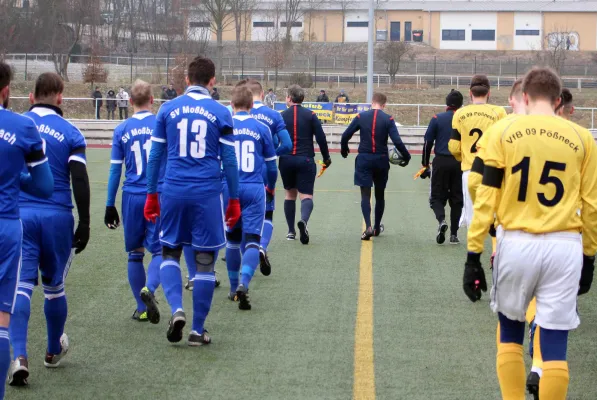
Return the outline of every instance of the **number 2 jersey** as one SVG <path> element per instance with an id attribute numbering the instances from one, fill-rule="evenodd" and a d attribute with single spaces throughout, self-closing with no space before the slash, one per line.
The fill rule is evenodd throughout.
<path id="1" fill-rule="evenodd" d="M 506 116 L 506 112 L 503 107 L 487 104 L 471 104 L 456 111 L 453 117 L 452 123 L 453 133 L 448 145 L 450 151 L 455 158 L 461 161 L 461 167 L 462 171 L 466 171 L 470 170 L 477 152 L 476 144 L 487 130 L 492 125 Z"/>
<path id="2" fill-rule="evenodd" d="M 124 164 L 125 168 L 125 179 L 123 185 L 123 191 L 132 194 L 147 194 L 147 189 L 146 172 L 148 159 L 151 148 L 151 137 L 155 127 L 156 118 L 150 111 L 142 111 L 135 114 L 130 118 L 118 125 L 114 132 L 111 155 L 111 164 Z M 158 188 L 158 192 L 161 192 L 166 162 L 165 157 L 160 167 Z"/>
<path id="3" fill-rule="evenodd" d="M 494 126 L 483 153 L 485 164 L 482 184 L 478 187 L 473 222 L 468 233 L 468 250 L 474 252 L 482 252 L 483 241 L 495 212 L 499 224 L 506 230 L 517 230 L 537 234 L 564 231 L 583 232 L 584 254 L 595 255 L 597 247 L 597 147 L 591 133 L 578 125 L 556 116 L 534 115 L 521 115 L 503 120 Z"/>
<path id="4" fill-rule="evenodd" d="M 241 184 L 246 183 L 253 183 L 264 184 L 264 178 L 265 162 L 276 160 L 276 155 L 270 130 L 266 125 L 257 120 L 253 116 L 246 114 L 238 114 L 233 117 L 234 127 L 234 142 L 239 172 L 239 181 Z"/>

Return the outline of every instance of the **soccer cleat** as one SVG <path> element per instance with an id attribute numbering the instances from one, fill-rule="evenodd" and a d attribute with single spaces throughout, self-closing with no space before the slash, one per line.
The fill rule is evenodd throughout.
<path id="1" fill-rule="evenodd" d="M 24 386 L 28 385 L 28 378 L 29 374 L 28 367 L 28 362 L 26 358 L 21 356 L 12 362 L 8 373 L 7 382 L 10 386 Z"/>
<path id="2" fill-rule="evenodd" d="M 208 331 L 204 330 L 203 334 L 199 334 L 195 331 L 191 331 L 188 338 L 188 346 L 195 347 L 206 345 L 211 343 L 211 337 L 207 335 Z"/>
<path id="3" fill-rule="evenodd" d="M 193 291 L 193 280 L 188 279 L 186 284 L 185 287 L 186 290 Z"/>
<path id="4" fill-rule="evenodd" d="M 526 384 L 527 390 L 529 394 L 533 395 L 534 400 L 539 400 L 539 389 L 540 377 L 537 372 L 531 371 L 528 376 L 527 379 Z"/>
<path id="5" fill-rule="evenodd" d="M 374 232 L 372 228 L 370 227 L 363 232 L 361 236 L 361 240 L 368 241 L 369 241 L 372 236 L 374 236 Z"/>
<path id="6" fill-rule="evenodd" d="M 286 240 L 292 241 L 296 240 L 296 233 L 294 232 L 289 232 L 286 237 L 288 239 Z"/>
<path id="7" fill-rule="evenodd" d="M 158 324 L 160 320 L 160 314 L 154 294 L 145 286 L 141 291 L 140 295 L 141 299 L 147 308 L 146 314 L 146 318 L 148 319 L 150 323 L 154 324 Z"/>
<path id="8" fill-rule="evenodd" d="M 304 220 L 300 220 L 297 225 L 299 229 L 300 233 L 300 240 L 302 244 L 307 245 L 309 242 L 309 235 L 308 231 L 307 224 Z"/>
<path id="9" fill-rule="evenodd" d="M 135 320 L 139 322 L 147 322 L 148 320 L 147 312 L 145 311 L 141 312 L 137 310 L 136 309 L 134 313 L 131 318 L 131 319 Z"/>
<path id="10" fill-rule="evenodd" d="M 240 284 L 237 289 L 236 294 L 239 300 L 239 309 L 242 310 L 251 310 L 251 305 L 249 299 L 248 293 L 248 289 L 242 284 Z"/>
<path id="11" fill-rule="evenodd" d="M 373 232 L 373 236 L 376 237 L 377 237 L 382 233 L 383 233 L 385 229 L 384 224 L 380 224 L 379 227 L 380 228 L 374 228 Z"/>
<path id="12" fill-rule="evenodd" d="M 451 235 L 450 238 L 450 244 L 452 245 L 456 245 L 460 244 L 460 242 L 457 236 L 458 235 Z"/>
<path id="13" fill-rule="evenodd" d="M 439 225 L 437 234 L 436 239 L 436 243 L 439 244 L 443 244 L 445 241 L 445 236 L 447 229 L 448 231 L 448 226 L 445 220 L 442 220 Z"/>
<path id="14" fill-rule="evenodd" d="M 52 354 L 47 352 L 45 358 L 44 363 L 45 367 L 50 368 L 56 368 L 60 365 L 61 361 L 66 355 L 69 349 L 69 340 L 67 334 L 63 333 L 60 339 L 61 348 L 61 352 L 58 354 Z"/>
<path id="15" fill-rule="evenodd" d="M 229 292 L 227 298 L 231 301 L 235 302 L 239 301 L 238 294 L 237 296 L 236 292 Z"/>
<path id="16" fill-rule="evenodd" d="M 260 248 L 260 269 L 261 273 L 265 276 L 269 276 L 271 273 L 271 264 L 268 257 L 266 250 L 262 248 Z"/>
<path id="17" fill-rule="evenodd" d="M 167 333 L 167 337 L 168 341 L 172 343 L 176 343 L 181 341 L 183 336 L 183 329 L 186 324 L 186 314 L 182 311 L 177 311 L 171 318 L 169 323 L 169 327 Z"/>

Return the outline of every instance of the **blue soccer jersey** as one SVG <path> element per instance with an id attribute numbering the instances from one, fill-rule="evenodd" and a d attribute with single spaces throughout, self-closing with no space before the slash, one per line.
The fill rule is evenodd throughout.
<path id="1" fill-rule="evenodd" d="M 220 161 L 220 142 L 232 145 L 232 117 L 226 107 L 215 101 L 210 96 L 194 91 L 187 91 L 187 93 L 162 105 L 156 119 L 156 126 L 151 140 L 167 144 L 167 159 L 163 190 L 172 196 L 182 198 L 194 198 L 218 194 L 222 193 L 222 185 Z"/>
<path id="2" fill-rule="evenodd" d="M 123 192 L 134 194 L 147 194 L 147 189 L 146 170 L 151 148 L 151 139 L 155 126 L 156 118 L 150 111 L 142 111 L 137 113 L 119 125 L 114 131 L 111 155 L 111 164 L 125 164 L 125 179 L 123 185 Z M 158 191 L 161 191 L 165 169 L 165 158 L 160 167 Z"/>
<path id="3" fill-rule="evenodd" d="M 250 115 L 246 114 L 237 114 L 233 117 L 234 123 L 234 141 L 235 149 L 239 171 L 239 181 L 241 184 L 246 183 L 258 183 L 263 185 L 264 181 L 263 173 L 265 162 L 276 160 L 276 155 L 270 130 L 266 125 L 260 122 Z"/>
<path id="4" fill-rule="evenodd" d="M 6 110 L 0 106 L 0 152 L 2 159 L 0 163 L 0 218 L 19 219 L 19 206 L 18 202 L 20 187 L 20 175 L 26 166 L 32 167 L 48 161 L 43 151 L 43 143 L 35 123 L 32 119 Z"/>
<path id="5" fill-rule="evenodd" d="M 281 141 L 278 137 L 279 132 L 286 130 L 286 125 L 280 113 L 266 106 L 260 102 L 255 102 L 253 108 L 250 113 L 255 119 L 267 125 L 270 130 L 273 140 L 278 143 Z"/>
<path id="6" fill-rule="evenodd" d="M 54 193 L 48 200 L 36 197 L 22 191 L 20 193 L 20 206 L 35 207 L 41 205 L 70 210 L 73 208 L 72 199 L 69 162 L 75 161 L 87 164 L 85 155 L 86 143 L 84 136 L 76 127 L 62 117 L 62 112 L 59 108 L 46 105 L 41 106 L 35 106 L 28 112 L 24 114 L 33 120 L 36 124 L 44 145 L 44 151 L 47 156 L 54 179 Z"/>

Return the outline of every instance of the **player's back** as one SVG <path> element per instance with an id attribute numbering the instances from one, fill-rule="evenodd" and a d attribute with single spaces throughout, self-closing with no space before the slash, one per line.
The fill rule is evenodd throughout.
<path id="1" fill-rule="evenodd" d="M 35 207 L 69 209 L 73 208 L 71 191 L 70 172 L 69 162 L 73 159 L 86 163 L 84 152 L 86 145 L 85 139 L 81 132 L 73 125 L 62 117 L 62 111 L 57 107 L 45 105 L 34 107 L 24 115 L 32 119 L 36 124 L 44 145 L 44 151 L 47 157 L 54 180 L 54 193 L 49 199 L 42 199 L 20 191 L 20 205 L 24 207 Z M 82 150 L 80 154 L 73 154 L 78 148 Z"/>
<path id="2" fill-rule="evenodd" d="M 487 165 L 504 167 L 504 181 L 502 197 L 497 212 L 498 222 L 508 230 L 521 230 L 531 233 L 544 233 L 562 231 L 580 231 L 582 224 L 578 211 L 581 203 L 581 182 L 583 174 L 596 172 L 585 170 L 588 154 L 596 150 L 594 140 L 590 132 L 580 126 L 556 116 L 531 115 L 518 117 L 499 125 L 506 127 L 500 132 L 493 133 L 500 136 L 490 138 L 485 154 L 486 170 L 487 176 Z"/>
<path id="3" fill-rule="evenodd" d="M 360 140 L 358 150 L 359 154 L 379 154 L 388 155 L 388 148 L 387 144 L 390 130 L 395 124 L 393 117 L 378 109 L 373 109 L 363 112 L 357 115 L 360 128 Z"/>
<path id="4" fill-rule="evenodd" d="M 272 138 L 276 136 L 280 131 L 286 129 L 285 123 L 280 113 L 266 106 L 260 102 L 255 102 L 253 108 L 250 113 L 255 119 L 261 122 L 266 125 L 269 129 L 271 133 Z"/>
<path id="5" fill-rule="evenodd" d="M 489 104 L 471 104 L 460 109 L 455 113 L 452 122 L 453 129 L 459 133 L 457 135 L 460 141 L 462 162 L 461 166 L 463 171 L 470 170 L 477 152 L 477 143 L 482 137 L 485 132 L 495 123 L 506 116 L 505 108 Z"/>
<path id="6" fill-rule="evenodd" d="M 16 114 L 10 111 L 6 110 L 0 106 L 0 154 L 2 154 L 2 160 L 0 163 L 0 218 L 15 219 L 19 219 L 19 209 L 18 200 L 20 188 L 20 175 L 26 165 L 30 167 L 44 161 L 31 162 L 27 162 L 29 153 L 42 151 L 42 148 L 36 148 L 40 143 L 39 135 L 34 121 L 30 118 Z"/>
<path id="7" fill-rule="evenodd" d="M 239 180 L 241 184 L 246 183 L 255 183 L 263 185 L 264 181 L 263 173 L 265 162 L 275 160 L 276 156 L 271 134 L 270 130 L 267 126 L 250 115 L 237 115 L 233 116 L 235 149 L 239 171 Z"/>
<path id="8" fill-rule="evenodd" d="M 299 105 L 293 105 L 282 113 L 282 116 L 291 139 L 293 148 L 289 155 L 310 157 L 314 157 L 314 146 L 313 141 L 315 134 L 315 130 L 318 129 L 317 123 L 321 127 L 319 122 L 314 121 L 318 119 L 312 111 Z"/>
<path id="9" fill-rule="evenodd" d="M 163 105 L 156 118 L 156 126 L 152 140 L 160 142 L 167 142 L 167 158 L 163 189 L 178 197 L 189 198 L 195 198 L 202 195 L 209 196 L 221 193 L 222 187 L 219 151 L 220 141 L 229 140 L 222 137 L 225 132 L 232 131 L 232 117 L 229 111 L 224 106 L 213 100 L 207 95 L 191 91 Z"/>

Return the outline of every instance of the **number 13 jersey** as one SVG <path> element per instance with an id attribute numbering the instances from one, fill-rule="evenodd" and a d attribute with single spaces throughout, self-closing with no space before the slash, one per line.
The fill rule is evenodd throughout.
<path id="1" fill-rule="evenodd" d="M 470 170 L 477 152 L 477 142 L 482 138 L 484 133 L 494 124 L 506 116 L 506 112 L 503 107 L 487 104 L 471 104 L 456 111 L 453 118 L 452 123 L 453 133 L 448 146 L 450 151 L 457 159 L 461 161 L 461 167 L 462 171 L 466 171 Z"/>

